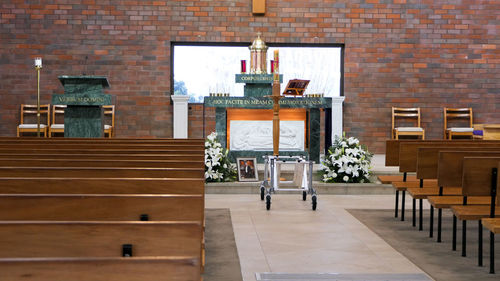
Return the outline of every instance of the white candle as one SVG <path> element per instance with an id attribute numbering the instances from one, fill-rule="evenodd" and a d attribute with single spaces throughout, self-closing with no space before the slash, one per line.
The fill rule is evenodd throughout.
<path id="1" fill-rule="evenodd" d="M 35 67 L 40 68 L 42 67 L 42 59 L 41 57 L 37 57 L 36 59 L 35 57 Z"/>

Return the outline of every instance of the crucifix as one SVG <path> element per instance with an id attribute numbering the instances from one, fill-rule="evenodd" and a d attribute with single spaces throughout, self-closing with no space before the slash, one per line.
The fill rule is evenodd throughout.
<path id="1" fill-rule="evenodd" d="M 252 13 L 254 14 L 258 14 L 262 15 L 265 14 L 266 10 L 265 8 L 266 4 L 266 0 L 252 0 Z"/>

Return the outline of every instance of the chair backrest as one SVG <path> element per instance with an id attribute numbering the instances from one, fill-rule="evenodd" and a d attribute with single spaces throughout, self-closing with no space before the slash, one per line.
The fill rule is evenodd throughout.
<path id="1" fill-rule="evenodd" d="M 448 126 L 450 122 L 450 119 L 461 121 L 462 125 L 464 121 L 464 119 L 467 123 L 466 127 L 473 128 L 473 123 L 472 108 L 449 108 L 445 107 L 443 110 L 444 114 L 444 130 L 448 129 Z"/>
<path id="2" fill-rule="evenodd" d="M 57 116 L 64 118 L 64 111 L 67 106 L 65 105 L 52 105 L 52 120 L 51 118 L 52 123 L 50 124 L 61 124 L 65 123 L 63 121 L 61 122 L 56 122 L 59 120 L 60 121 L 60 118 L 56 118 L 59 117 Z"/>
<path id="3" fill-rule="evenodd" d="M 37 118 L 37 105 L 25 104 L 21 104 L 20 124 L 30 124 L 37 123 L 36 116 Z M 48 104 L 42 104 L 44 105 L 40 105 L 40 123 L 43 124 L 49 125 L 50 123 L 50 105 Z M 28 122 L 30 123 L 25 123 Z"/>
<path id="4" fill-rule="evenodd" d="M 108 125 L 111 125 L 113 127 L 114 127 L 115 115 L 115 106 L 113 105 L 104 105 L 103 107 L 104 111 L 104 115 L 109 117 L 111 124 Z"/>
<path id="5" fill-rule="evenodd" d="M 413 127 L 421 127 L 420 122 L 420 108 L 406 108 L 392 107 L 392 130 L 394 130 L 397 126 L 396 122 L 397 123 L 399 119 L 405 119 L 406 122 L 410 121 L 410 122 L 414 123 Z"/>

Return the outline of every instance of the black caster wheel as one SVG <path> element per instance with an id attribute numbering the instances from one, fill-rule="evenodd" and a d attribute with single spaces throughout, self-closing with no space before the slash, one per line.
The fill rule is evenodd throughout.
<path id="1" fill-rule="evenodd" d="M 307 192 L 305 191 L 303 191 L 302 196 L 303 201 L 306 201 L 307 196 Z"/>
<path id="2" fill-rule="evenodd" d="M 270 210 L 271 204 L 271 197 L 272 196 L 268 195 L 266 197 L 266 209 L 269 210 Z"/>
<path id="3" fill-rule="evenodd" d="M 317 206 L 317 198 L 314 194 L 311 199 L 312 201 L 312 210 L 316 210 Z"/>
<path id="4" fill-rule="evenodd" d="M 264 197 L 265 193 L 265 188 L 261 186 L 260 189 L 260 197 L 263 202 L 265 195 Z"/>

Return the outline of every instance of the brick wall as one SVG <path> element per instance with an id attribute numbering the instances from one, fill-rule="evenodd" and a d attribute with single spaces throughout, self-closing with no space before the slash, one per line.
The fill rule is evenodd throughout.
<path id="1" fill-rule="evenodd" d="M 344 84 L 345 102 L 344 125 L 347 135 L 358 137 L 375 153 L 384 153 L 384 140 L 390 136 L 390 106 L 422 106 L 423 125 L 429 138 L 442 138 L 442 107 L 473 107 L 476 123 L 500 123 L 500 57 L 499 38 L 500 2 L 495 0 L 309 0 L 267 0 L 267 12 L 265 16 L 251 16 L 251 0 L 196 1 L 96 0 L 46 0 L 32 1 L 13 0 L 0 2 L 0 136 L 12 136 L 19 121 L 19 104 L 36 102 L 36 73 L 32 65 L 34 56 L 42 56 L 44 60 L 41 82 L 42 103 L 49 103 L 51 94 L 63 92 L 56 76 L 86 74 L 108 76 L 112 87 L 106 92 L 114 95 L 117 112 L 117 137 L 172 137 L 172 106 L 170 100 L 170 41 L 220 42 L 250 42 L 260 30 L 266 42 L 315 43 L 345 43 L 345 79 Z M 190 112 L 190 122 L 194 128 L 199 128 L 201 106 L 192 105 Z M 189 135 L 200 136 L 198 131 L 191 130 Z M 205 123 L 213 127 L 212 117 Z"/>

